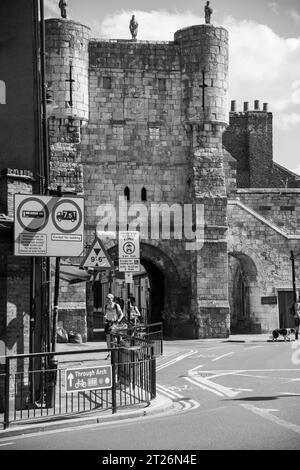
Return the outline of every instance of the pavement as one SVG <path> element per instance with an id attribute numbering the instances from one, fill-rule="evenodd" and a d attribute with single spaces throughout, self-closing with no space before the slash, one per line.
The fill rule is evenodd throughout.
<path id="1" fill-rule="evenodd" d="M 74 417 L 66 419 L 59 419 L 55 417 L 46 421 L 41 422 L 12 424 L 9 428 L 0 430 L 0 439 L 6 437 L 53 430 L 93 424 L 101 424 L 123 420 L 164 413 L 171 412 L 176 405 L 172 400 L 158 393 L 156 398 L 151 401 L 150 404 L 136 405 L 122 409 L 118 409 L 116 413 L 112 414 L 111 410 L 89 412 L 79 417 Z M 248 343 L 265 342 L 270 340 L 270 334 L 251 334 L 247 335 L 230 335 L 229 338 L 216 338 L 192 340 L 165 340 L 163 344 L 164 353 L 163 357 L 176 353 L 176 349 L 181 352 L 183 343 L 194 341 L 198 344 L 214 341 L 219 342 L 239 342 Z M 89 359 L 99 358 L 99 354 L 94 356 L 92 350 L 99 349 L 106 349 L 106 343 L 101 339 L 98 341 L 91 341 L 86 343 L 78 344 L 69 343 L 63 344 L 57 344 L 56 352 L 65 352 L 85 350 L 89 350 Z M 79 354 L 74 356 L 74 361 L 79 358 L 83 359 L 83 355 Z M 103 358 L 107 355 L 103 351 Z M 162 359 L 158 357 L 158 362 Z M 60 360 L 63 360 L 61 355 Z"/>

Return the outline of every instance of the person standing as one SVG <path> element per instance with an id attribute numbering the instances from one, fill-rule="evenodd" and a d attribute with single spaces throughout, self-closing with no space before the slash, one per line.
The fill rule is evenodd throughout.
<path id="1" fill-rule="evenodd" d="M 114 301 L 114 295 L 110 293 L 107 296 L 107 302 L 105 306 L 105 311 L 104 316 L 105 322 L 104 333 L 106 340 L 107 344 L 107 348 L 110 349 L 111 347 L 111 338 L 110 336 L 114 326 L 121 322 L 124 316 L 124 315 L 119 304 Z M 107 360 L 110 356 L 110 351 L 106 358 Z"/>
<path id="2" fill-rule="evenodd" d="M 300 297 L 294 304 L 294 309 L 293 313 L 295 324 L 295 340 L 298 340 L 299 329 L 300 321 Z"/>
<path id="3" fill-rule="evenodd" d="M 132 322 L 135 327 L 139 321 L 140 323 L 141 315 L 141 314 L 139 310 L 136 305 L 135 297 L 131 296 L 130 299 L 129 316 L 130 322 Z"/>

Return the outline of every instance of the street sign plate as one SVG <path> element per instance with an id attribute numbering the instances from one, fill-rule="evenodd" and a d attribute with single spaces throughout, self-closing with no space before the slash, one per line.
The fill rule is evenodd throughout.
<path id="1" fill-rule="evenodd" d="M 84 199 L 81 197 L 57 197 L 34 195 L 15 194 L 14 204 L 14 255 L 19 256 L 81 256 L 83 249 L 83 236 L 84 222 L 83 218 L 84 210 Z"/>
<path id="2" fill-rule="evenodd" d="M 66 369 L 65 374 L 66 392 L 78 392 L 88 390 L 103 389 L 107 389 L 112 387 L 112 368 L 111 364 L 106 366 L 96 366 L 92 367 L 80 368 Z"/>
<path id="3" fill-rule="evenodd" d="M 140 272 L 140 254 L 139 231 L 119 231 L 119 272 Z"/>

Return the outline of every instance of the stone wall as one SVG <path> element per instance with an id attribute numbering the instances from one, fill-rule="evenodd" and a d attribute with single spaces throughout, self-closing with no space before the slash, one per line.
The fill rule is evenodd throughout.
<path id="1" fill-rule="evenodd" d="M 271 189 L 273 188 L 267 189 L 264 188 L 260 189 L 238 189 L 236 195 L 239 200 L 246 205 L 280 228 L 280 229 L 289 234 L 296 234 L 300 235 L 300 189 Z"/>
<path id="2" fill-rule="evenodd" d="M 239 260 L 244 271 L 249 292 L 250 306 L 249 318 L 252 324 L 260 325 L 260 332 L 269 332 L 278 327 L 279 323 L 278 305 L 263 305 L 260 297 L 276 295 L 278 289 L 292 289 L 292 274 L 290 256 L 290 251 L 295 249 L 295 253 L 300 251 L 300 235 L 288 235 L 270 222 L 266 221 L 253 211 L 238 201 L 230 200 L 228 206 L 229 238 L 227 252 Z M 295 263 L 296 279 L 296 285 L 300 283 L 300 260 L 298 256 Z"/>

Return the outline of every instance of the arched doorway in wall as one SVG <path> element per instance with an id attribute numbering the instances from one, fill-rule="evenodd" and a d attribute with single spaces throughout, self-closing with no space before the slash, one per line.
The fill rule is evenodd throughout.
<path id="1" fill-rule="evenodd" d="M 229 252 L 228 269 L 228 283 L 230 311 L 230 329 L 231 333 L 248 333 L 253 332 L 253 321 L 251 317 L 251 297 L 253 294 L 257 278 L 257 269 L 253 260 L 246 254 L 239 252 Z"/>
<path id="2" fill-rule="evenodd" d="M 141 265 L 144 269 L 148 279 L 147 308 L 147 317 L 148 323 L 164 322 L 166 331 L 166 315 L 172 312 L 181 312 L 183 303 L 186 303 L 186 293 L 180 278 L 175 264 L 168 254 L 156 246 L 141 242 L 140 247 L 140 259 Z M 110 256 L 116 263 L 118 258 L 118 247 L 115 246 L 108 250 Z M 139 292 L 136 288 L 137 283 L 131 286 L 131 290 L 136 298 L 137 303 L 139 303 Z M 125 293 L 124 297 L 127 297 L 128 293 Z M 141 296 L 141 300 L 146 297 Z M 146 282 L 143 287 L 147 286 Z"/>

